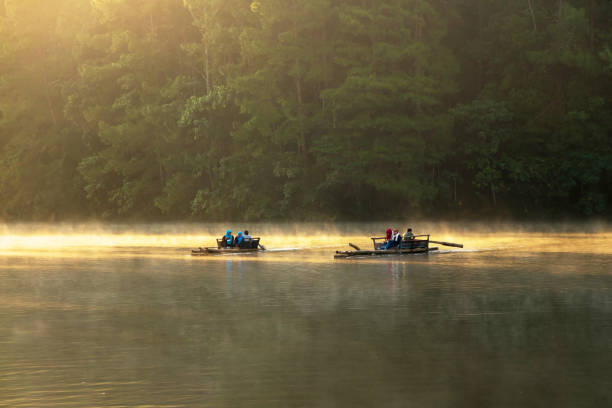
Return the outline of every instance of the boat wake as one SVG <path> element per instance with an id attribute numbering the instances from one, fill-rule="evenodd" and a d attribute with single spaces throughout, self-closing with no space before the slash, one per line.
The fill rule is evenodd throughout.
<path id="1" fill-rule="evenodd" d="M 297 251 L 302 250 L 321 249 L 334 248 L 339 247 L 336 245 L 325 245 L 321 246 L 316 246 L 294 247 L 290 247 L 272 248 L 268 248 L 265 252 L 278 252 Z"/>
<path id="2" fill-rule="evenodd" d="M 481 248 L 459 249 L 440 249 L 437 251 L 431 253 L 435 253 L 444 254 L 449 253 L 472 253 L 487 252 L 498 251 L 506 249 L 507 248 L 501 247 L 497 247 L 499 248 Z"/>
<path id="3" fill-rule="evenodd" d="M 288 247 L 286 248 L 269 248 L 265 251 L 268 252 L 280 252 L 293 251 L 306 249 L 307 248 L 297 247 Z"/>

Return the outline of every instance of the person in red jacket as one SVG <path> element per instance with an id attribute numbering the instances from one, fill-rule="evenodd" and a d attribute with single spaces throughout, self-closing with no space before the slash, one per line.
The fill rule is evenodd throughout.
<path id="1" fill-rule="evenodd" d="M 386 234 L 385 243 L 391 239 L 392 237 L 392 230 L 393 229 L 389 228 L 386 230 Z"/>

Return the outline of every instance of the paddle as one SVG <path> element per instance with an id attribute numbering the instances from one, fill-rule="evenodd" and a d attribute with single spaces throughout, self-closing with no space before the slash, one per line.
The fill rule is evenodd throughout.
<path id="1" fill-rule="evenodd" d="M 266 250 L 265 246 L 264 246 L 261 244 L 257 245 L 263 250 Z"/>
<path id="2" fill-rule="evenodd" d="M 439 241 L 429 240 L 429 242 L 434 243 L 435 243 L 446 246 L 454 247 L 463 248 L 463 244 L 452 243 L 448 242 L 443 242 Z"/>
<path id="3" fill-rule="evenodd" d="M 361 250 L 360 249 L 357 245 L 350 243 L 349 242 L 349 246 L 350 246 L 357 250 Z"/>

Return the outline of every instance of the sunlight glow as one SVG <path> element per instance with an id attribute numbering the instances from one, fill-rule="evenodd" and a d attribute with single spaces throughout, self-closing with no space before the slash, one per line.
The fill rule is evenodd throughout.
<path id="1" fill-rule="evenodd" d="M 161 256 L 166 257 L 188 256 L 192 248 L 216 246 L 216 239 L 222 235 L 227 226 L 219 224 L 191 224 L 139 226 L 83 224 L 75 225 L 48 225 L 33 224 L 29 225 L 0 225 L 0 255 L 55 256 L 131 256 L 135 254 L 150 257 Z M 478 226 L 432 224 L 416 229 L 416 233 L 439 232 L 431 235 L 432 240 L 464 243 L 464 249 L 439 246 L 441 252 L 506 251 L 510 254 L 530 252 L 558 252 L 569 251 L 579 253 L 612 254 L 612 236 L 604 229 L 592 233 L 580 232 L 538 232 L 522 230 L 516 227 L 499 227 L 497 232 Z M 336 249 L 349 249 L 348 242 L 353 243 L 365 249 L 372 248 L 371 236 L 383 236 L 384 225 L 401 225 L 401 222 L 376 225 L 329 225 L 320 227 L 309 224 L 264 224 L 251 226 L 251 235 L 261 237 L 261 243 L 267 247 L 269 256 L 294 256 L 298 250 L 314 251 L 327 262 Z"/>

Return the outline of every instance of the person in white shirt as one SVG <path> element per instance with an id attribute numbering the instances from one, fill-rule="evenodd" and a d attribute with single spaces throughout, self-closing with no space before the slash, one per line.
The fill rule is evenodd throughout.
<path id="1" fill-rule="evenodd" d="M 386 244 L 384 249 L 394 248 L 392 247 L 400 246 L 401 239 L 402 239 L 398 229 L 395 229 L 391 238 Z"/>

